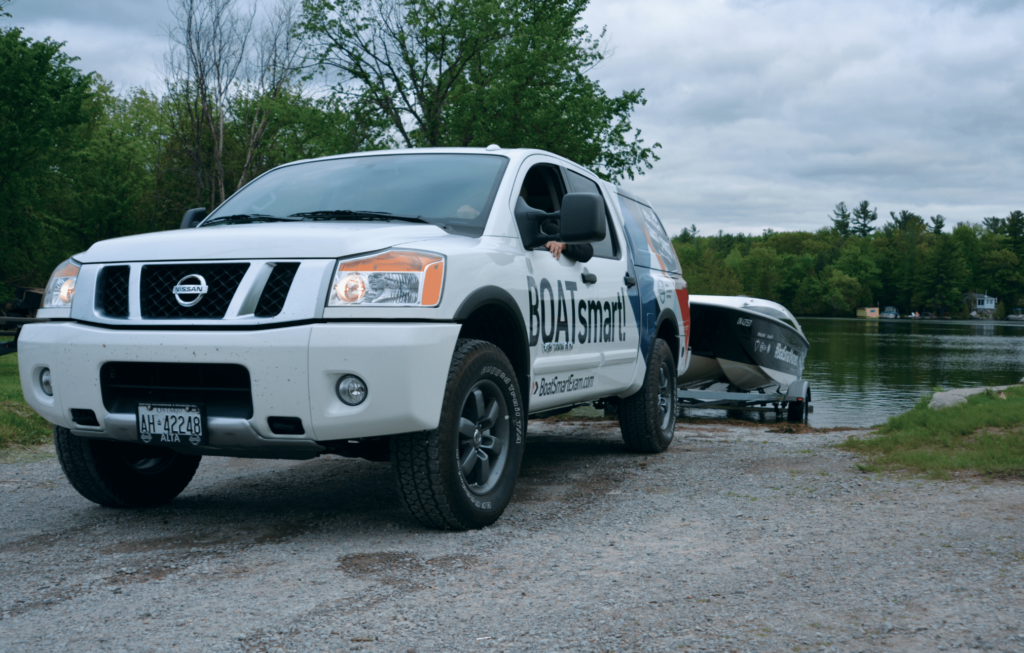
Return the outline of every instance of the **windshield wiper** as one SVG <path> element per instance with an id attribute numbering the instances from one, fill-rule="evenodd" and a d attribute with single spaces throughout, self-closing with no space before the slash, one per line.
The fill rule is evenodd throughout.
<path id="1" fill-rule="evenodd" d="M 264 214 L 236 214 L 238 215 L 217 216 L 205 222 L 202 226 L 209 226 L 213 224 L 225 223 L 232 224 L 263 222 L 286 221 L 296 221 L 296 218 L 290 217 L 283 217 Z"/>
<path id="2" fill-rule="evenodd" d="M 326 210 L 296 213 L 287 217 L 292 218 L 319 220 L 381 220 L 388 221 L 395 220 L 434 224 L 420 216 L 410 216 L 394 214 L 382 211 L 346 210 Z"/>

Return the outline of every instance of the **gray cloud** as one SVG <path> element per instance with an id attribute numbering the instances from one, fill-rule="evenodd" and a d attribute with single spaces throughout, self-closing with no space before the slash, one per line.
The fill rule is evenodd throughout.
<path id="1" fill-rule="evenodd" d="M 904 208 L 926 215 L 943 214 L 951 221 L 972 220 L 1024 208 L 1024 69 L 1024 5 L 1016 0 L 850 0 L 839 4 L 817 0 L 593 0 L 585 18 L 595 34 L 606 24 L 614 55 L 594 72 L 610 93 L 643 86 L 649 104 L 637 111 L 634 121 L 648 143 L 660 141 L 662 160 L 645 176 L 625 184 L 651 200 L 672 233 L 693 222 L 704 232 L 815 229 L 828 224 L 826 217 L 836 202 L 869 199 L 882 215 Z M 31 37 L 66 40 L 68 53 L 80 56 L 83 69 L 98 71 L 120 89 L 135 85 L 160 88 L 159 68 L 167 45 L 164 27 L 171 17 L 164 0 L 97 0 L 69 3 L 64 0 L 15 0 L 9 11 Z"/>
<path id="2" fill-rule="evenodd" d="M 69 2 L 65 0 L 13 0 L 8 9 L 13 17 L 5 21 L 23 28 L 26 36 L 40 40 L 47 37 L 66 42 L 65 51 L 80 59 L 77 65 L 85 71 L 98 73 L 120 91 L 138 85 L 156 91 L 161 85 L 161 66 L 167 47 L 166 26 L 170 19 L 170 13 L 164 0 L 90 0 L 86 2 Z"/>
<path id="3" fill-rule="evenodd" d="M 1022 44 L 1015 36 L 1024 25 L 1020 3 L 845 2 L 703 2 L 594 3 L 587 14 L 590 25 L 608 25 L 615 54 L 597 73 L 610 92 L 643 86 L 649 102 L 635 117 L 648 140 L 663 143 L 662 162 L 632 186 L 652 200 L 672 230 L 694 222 L 704 231 L 816 228 L 828 224 L 825 217 L 836 202 L 869 199 L 884 214 L 904 207 L 929 215 L 940 212 L 952 220 L 976 220 L 1024 206 L 1024 191 L 1020 184 L 1024 138 L 1019 119 L 1024 103 Z"/>

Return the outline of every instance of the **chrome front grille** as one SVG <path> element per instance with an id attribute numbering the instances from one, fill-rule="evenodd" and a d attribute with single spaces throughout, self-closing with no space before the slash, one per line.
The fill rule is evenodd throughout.
<path id="1" fill-rule="evenodd" d="M 140 290 L 141 313 L 144 318 L 223 318 L 245 273 L 249 267 L 249 263 L 147 265 L 143 266 Z M 172 291 L 180 281 L 193 275 L 198 275 L 204 278 L 209 289 L 197 304 L 190 306 L 184 306 L 178 302 Z"/>
<path id="2" fill-rule="evenodd" d="M 177 328 L 187 325 L 199 327 L 251 327 L 317 319 L 323 316 L 325 301 L 335 265 L 334 259 L 280 260 L 255 259 L 238 261 L 168 261 L 86 264 L 80 272 L 75 301 L 71 310 L 72 319 L 102 325 L 158 327 L 165 326 Z M 200 275 L 208 289 L 205 294 L 182 295 L 180 303 L 173 293 L 175 285 L 200 285 L 192 275 Z"/>
<path id="3" fill-rule="evenodd" d="M 289 291 L 299 265 L 298 263 L 278 263 L 274 268 L 268 279 L 255 310 L 255 317 L 273 317 L 279 314 L 283 308 Z"/>
<path id="4" fill-rule="evenodd" d="M 129 293 L 130 267 L 126 265 L 108 266 L 103 269 L 97 283 L 97 289 L 99 300 L 97 304 L 107 316 L 117 318 L 127 318 L 129 314 Z"/>

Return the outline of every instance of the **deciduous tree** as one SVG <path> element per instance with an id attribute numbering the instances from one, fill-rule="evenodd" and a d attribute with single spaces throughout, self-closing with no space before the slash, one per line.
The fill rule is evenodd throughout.
<path id="1" fill-rule="evenodd" d="M 600 37 L 594 38 L 580 20 L 588 0 L 304 0 L 300 32 L 321 71 L 337 75 L 336 93 L 366 107 L 387 121 L 397 141 L 406 146 L 484 146 L 494 142 L 505 147 L 535 147 L 549 150 L 590 167 L 605 178 L 615 180 L 644 173 L 657 158 L 653 147 L 646 147 L 630 121 L 633 110 L 645 103 L 641 90 L 628 91 L 611 98 L 589 74 L 606 55 Z"/>
<path id="2" fill-rule="evenodd" d="M 39 41 L 24 37 L 20 28 L 0 29 L 0 170 L 0 241 L 5 245 L 0 261 L 0 281 L 10 284 L 25 283 L 35 277 L 46 263 L 35 256 L 43 232 L 44 216 L 40 214 L 40 198 L 49 191 L 48 182 L 65 162 L 69 143 L 73 141 L 76 130 L 88 120 L 89 114 L 83 107 L 89 101 L 92 78 L 71 65 L 77 60 L 63 52 L 63 43 L 47 39 Z M 11 291 L 5 285 L 0 291 L 1 300 Z"/>

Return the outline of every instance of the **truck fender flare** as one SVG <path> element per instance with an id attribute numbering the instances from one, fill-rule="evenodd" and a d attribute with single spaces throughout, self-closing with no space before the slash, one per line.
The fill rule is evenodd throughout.
<path id="1" fill-rule="evenodd" d="M 655 328 L 652 334 L 652 341 L 661 330 L 662 325 L 667 321 L 671 321 L 675 333 L 676 343 L 671 342 L 667 343 L 673 350 L 676 355 L 676 362 L 680 361 L 680 354 L 684 352 L 684 347 L 682 329 L 679 323 L 679 320 L 676 315 L 671 309 L 665 308 L 661 312 L 656 322 Z"/>
<path id="2" fill-rule="evenodd" d="M 521 310 L 517 302 L 506 289 L 496 286 L 484 286 L 475 290 L 464 299 L 454 315 L 453 320 L 460 323 L 464 322 L 478 309 L 484 306 L 491 305 L 498 306 L 514 317 L 513 323 L 517 338 L 520 343 L 527 360 L 521 362 L 526 366 L 521 372 L 524 394 L 528 388 L 529 378 L 529 345 L 526 326 Z"/>
<path id="3" fill-rule="evenodd" d="M 526 341 L 526 325 L 517 302 L 507 290 L 497 286 L 485 286 L 475 290 L 464 299 L 454 314 L 453 320 L 457 322 L 465 321 L 477 309 L 486 305 L 497 305 L 505 309 L 515 316 L 519 333 L 523 340 Z"/>

